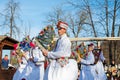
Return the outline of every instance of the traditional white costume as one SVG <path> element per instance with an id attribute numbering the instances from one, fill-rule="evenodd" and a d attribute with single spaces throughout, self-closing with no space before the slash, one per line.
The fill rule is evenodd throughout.
<path id="1" fill-rule="evenodd" d="M 45 58 L 42 53 L 40 49 L 37 47 L 34 48 L 36 49 L 32 49 L 29 56 L 34 59 L 33 60 L 33 61 L 28 60 L 28 63 L 24 71 L 23 72 L 24 75 L 20 78 L 23 79 L 23 78 L 27 80 L 43 80 L 44 74 L 44 62 Z"/>
<path id="2" fill-rule="evenodd" d="M 25 68 L 27 64 L 27 61 L 23 56 L 21 60 L 22 60 L 21 64 L 20 62 L 18 68 L 13 77 L 13 80 L 20 80 L 21 76 L 25 74 L 22 74 L 22 73 Z M 25 52 L 26 56 L 30 55 L 29 54 L 29 52 Z"/>
<path id="3" fill-rule="evenodd" d="M 89 53 L 88 51 L 88 55 L 84 58 L 86 59 L 81 59 L 81 68 L 79 80 L 97 80 L 97 78 L 95 77 L 97 77 L 94 65 L 93 65 L 95 61 L 94 56 L 91 50 Z"/>
<path id="4" fill-rule="evenodd" d="M 105 62 L 105 57 L 104 57 L 102 52 L 101 51 L 99 58 L 99 59 L 96 65 L 95 64 L 95 68 L 97 72 L 99 80 L 107 80 L 107 76 L 106 76 L 103 64 L 104 60 Z"/>
<path id="5" fill-rule="evenodd" d="M 44 80 L 76 80 L 78 76 L 78 72 L 77 63 L 74 59 L 67 59 L 69 58 L 71 54 L 71 43 L 69 39 L 66 35 L 65 33 L 64 35 L 60 36 L 62 37 L 58 39 L 56 46 L 54 50 L 50 52 L 48 52 L 48 56 L 46 56 L 50 59 L 52 59 L 51 63 L 49 64 L 47 68 L 45 73 Z M 63 60 L 63 62 L 59 60 L 61 59 L 59 58 L 68 58 L 66 59 L 68 60 L 64 61 L 64 59 Z"/>

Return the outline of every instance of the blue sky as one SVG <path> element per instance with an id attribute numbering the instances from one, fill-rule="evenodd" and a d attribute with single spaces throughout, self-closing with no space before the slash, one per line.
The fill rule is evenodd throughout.
<path id="1" fill-rule="evenodd" d="M 46 19 L 46 15 L 52 10 L 54 9 L 52 8 L 60 5 L 66 1 L 64 0 L 15 0 L 20 2 L 20 6 L 21 10 L 20 12 L 21 18 L 23 21 L 23 26 L 28 26 L 29 23 L 31 27 L 31 36 L 29 37 L 32 37 L 38 35 L 39 31 L 47 25 L 47 24 L 44 23 L 44 22 Z M 0 12 L 1 14 L 4 8 L 5 8 L 6 4 L 9 0 L 0 0 Z M 4 35 L 5 32 L 6 34 L 6 30 L 7 29 L 3 30 L 4 29 L 0 30 L 0 35 Z M 6 53 L 6 52 L 5 52 L 2 53 L 5 53 L 5 54 L 3 54 L 3 58 L 4 56 Z M 21 30 L 23 29 L 22 27 Z"/>
<path id="2" fill-rule="evenodd" d="M 37 35 L 37 32 L 38 34 L 40 30 L 47 25 L 49 24 L 45 24 L 44 21 L 46 20 L 46 16 L 49 12 L 53 10 L 54 7 L 59 6 L 65 2 L 67 1 L 65 0 L 15 0 L 19 2 L 20 2 L 20 6 L 21 10 L 20 12 L 21 18 L 23 21 L 23 26 L 27 26 L 30 25 L 31 27 L 31 36 L 33 36 Z M 0 13 L 2 12 L 6 5 L 6 3 L 10 0 L 0 0 Z M 0 32 L 0 35 L 4 34 L 6 31 L 2 31 L 4 32 Z"/>

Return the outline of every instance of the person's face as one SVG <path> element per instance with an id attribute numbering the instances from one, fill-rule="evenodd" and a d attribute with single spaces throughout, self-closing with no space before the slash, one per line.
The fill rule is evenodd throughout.
<path id="1" fill-rule="evenodd" d="M 82 42 L 81 45 L 84 46 L 84 42 Z"/>
<path id="2" fill-rule="evenodd" d="M 8 56 L 5 56 L 5 59 L 8 59 Z"/>
<path id="3" fill-rule="evenodd" d="M 91 46 L 92 50 L 94 49 L 94 46 Z"/>
<path id="4" fill-rule="evenodd" d="M 111 62 L 114 64 L 114 61 Z"/>
<path id="5" fill-rule="evenodd" d="M 91 51 L 91 46 L 88 46 L 88 51 Z"/>
<path id="6" fill-rule="evenodd" d="M 90 51 L 92 51 L 94 48 L 94 46 L 89 46 L 88 49 Z"/>
<path id="7" fill-rule="evenodd" d="M 66 31 L 66 29 L 62 28 L 58 28 L 58 32 L 59 36 L 63 35 Z"/>

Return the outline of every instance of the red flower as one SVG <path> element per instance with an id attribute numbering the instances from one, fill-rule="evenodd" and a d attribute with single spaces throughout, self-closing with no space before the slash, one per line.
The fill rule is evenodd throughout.
<path id="1" fill-rule="evenodd" d="M 61 57 L 61 59 L 65 59 L 65 57 Z"/>
<path id="2" fill-rule="evenodd" d="M 16 55 L 16 53 L 14 49 L 12 52 L 12 55 Z"/>
<path id="3" fill-rule="evenodd" d="M 88 53 L 86 53 L 85 56 L 86 58 L 88 55 Z"/>
<path id="4" fill-rule="evenodd" d="M 44 33 L 44 31 L 42 31 L 38 34 L 43 35 Z"/>
<path id="5" fill-rule="evenodd" d="M 35 46 L 36 45 L 32 42 L 30 42 L 30 47 L 34 48 Z"/>
<path id="6" fill-rule="evenodd" d="M 15 51 L 18 47 L 18 44 L 14 44 L 13 46 Z"/>
<path id="7" fill-rule="evenodd" d="M 72 52 L 72 55 L 75 56 L 75 54 L 76 53 Z"/>

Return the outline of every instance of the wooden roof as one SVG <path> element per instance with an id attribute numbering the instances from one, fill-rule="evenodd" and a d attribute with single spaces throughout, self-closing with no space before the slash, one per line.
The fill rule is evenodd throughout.
<path id="1" fill-rule="evenodd" d="M 18 42 L 18 41 L 10 37 L 6 36 L 0 35 L 0 43 L 1 45 L 0 46 L 3 46 L 3 49 L 13 49 L 13 44 L 19 43 Z"/>

